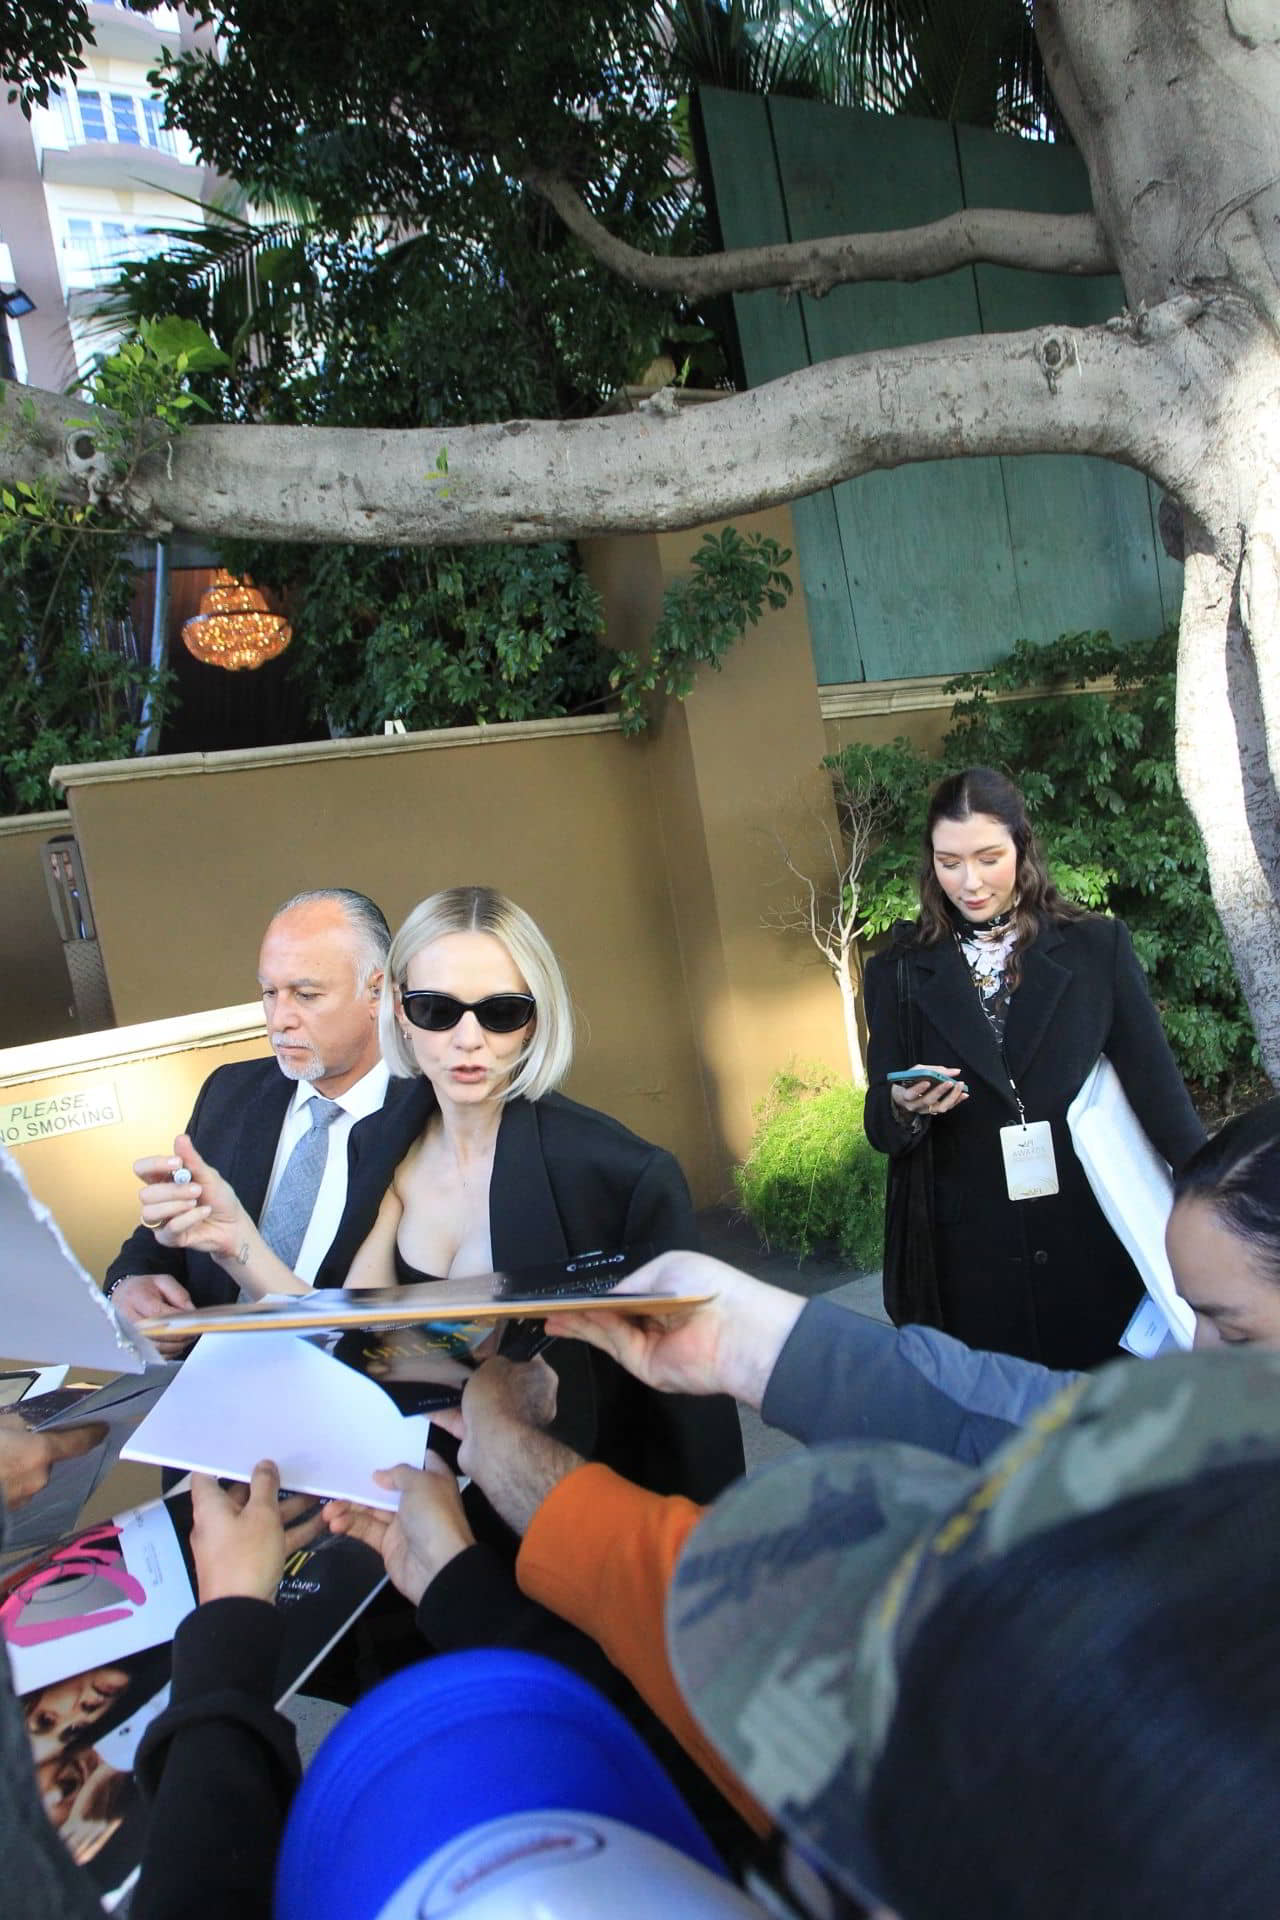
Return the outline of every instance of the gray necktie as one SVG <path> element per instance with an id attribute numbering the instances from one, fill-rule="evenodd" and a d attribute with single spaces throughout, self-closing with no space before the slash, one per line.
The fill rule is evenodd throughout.
<path id="1" fill-rule="evenodd" d="M 310 1127 L 293 1149 L 258 1227 L 266 1243 L 292 1271 L 302 1246 L 319 1191 L 327 1157 L 329 1128 L 344 1111 L 340 1104 L 317 1095 L 308 1102 Z"/>

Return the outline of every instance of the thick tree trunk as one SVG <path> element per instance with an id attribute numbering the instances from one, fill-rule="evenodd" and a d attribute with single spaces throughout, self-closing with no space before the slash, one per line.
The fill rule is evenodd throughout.
<path id="1" fill-rule="evenodd" d="M 1280 1078 L 1280 806 L 1268 759 L 1266 722 L 1255 656 L 1240 618 L 1239 573 L 1215 553 L 1191 551 L 1187 554 L 1178 666 L 1177 760 L 1180 783 L 1208 851 L 1213 896 L 1254 1021 L 1264 1063 L 1273 1082 Z"/>
<path id="2" fill-rule="evenodd" d="M 1179 781 L 1205 843 L 1215 901 L 1253 1017 L 1267 1074 L 1280 1085 L 1280 5 L 1261 0 L 1037 0 L 1037 26 L 1051 82 L 1089 168 L 1096 210 L 1112 244 L 1134 313 L 1192 295 L 1204 303 L 1193 329 L 1205 354 L 1186 380 L 1184 405 L 1209 423 L 1197 475 L 1171 490 L 1189 510 L 1179 653 L 1177 750 Z M 1170 365 L 1181 357 L 1182 339 L 1174 333 L 1163 345 Z"/>

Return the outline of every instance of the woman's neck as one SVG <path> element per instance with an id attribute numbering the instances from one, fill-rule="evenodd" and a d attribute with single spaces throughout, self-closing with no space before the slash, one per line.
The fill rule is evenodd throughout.
<path id="1" fill-rule="evenodd" d="M 480 1104 L 462 1107 L 439 1102 L 438 1116 L 442 1141 L 456 1161 L 460 1172 L 464 1174 L 475 1165 L 492 1161 L 502 1114 L 501 1102 L 487 1100 Z"/>

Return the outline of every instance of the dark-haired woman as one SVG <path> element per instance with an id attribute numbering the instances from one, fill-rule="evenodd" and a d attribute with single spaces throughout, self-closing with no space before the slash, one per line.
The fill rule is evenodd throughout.
<path id="1" fill-rule="evenodd" d="M 1084 912 L 1062 897 L 1049 879 L 1018 789 L 1000 773 L 978 767 L 945 778 L 931 797 L 923 840 L 917 920 L 898 924 L 891 946 L 867 963 L 865 989 L 870 1038 L 866 1131 L 875 1146 L 890 1156 L 885 1265 L 885 1301 L 894 1320 L 934 1323 L 974 1347 L 1019 1355 L 1056 1368 L 1090 1367 L 1110 1358 L 1142 1291 L 1136 1269 L 1106 1223 L 1071 1145 L 1066 1112 L 1101 1053 L 1107 1054 L 1147 1135 L 1176 1172 L 1204 1140 L 1123 922 Z M 888 1079 L 917 1066 L 919 1078 Z"/>

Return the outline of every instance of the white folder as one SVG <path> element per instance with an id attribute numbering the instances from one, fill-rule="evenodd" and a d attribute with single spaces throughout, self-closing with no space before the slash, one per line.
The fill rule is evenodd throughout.
<path id="1" fill-rule="evenodd" d="M 1136 1266 L 1147 1293 L 1121 1339 L 1121 1346 L 1143 1358 L 1160 1351 L 1191 1348 L 1195 1315 L 1176 1292 L 1164 1244 L 1164 1234 L 1174 1198 L 1170 1168 L 1151 1143 L 1131 1107 L 1115 1069 L 1102 1054 L 1066 1113 L 1073 1145 L 1104 1215 Z"/>

